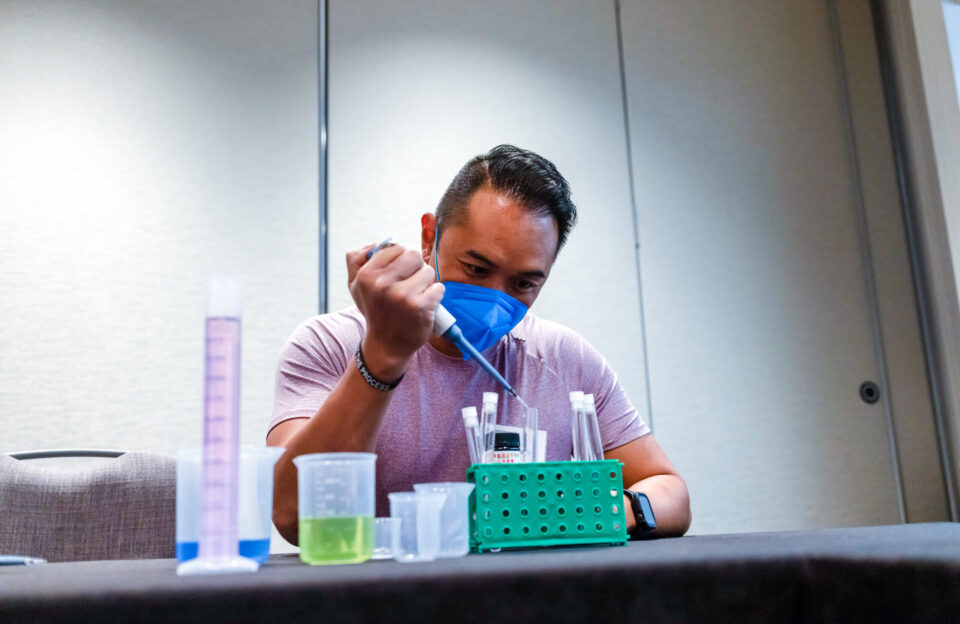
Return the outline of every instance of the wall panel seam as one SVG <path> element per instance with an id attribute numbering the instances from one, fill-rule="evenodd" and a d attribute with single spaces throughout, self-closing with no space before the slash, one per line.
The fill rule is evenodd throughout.
<path id="1" fill-rule="evenodd" d="M 652 391 L 650 379 L 647 338 L 644 304 L 643 285 L 640 254 L 641 250 L 634 173 L 630 132 L 628 98 L 627 94 L 621 16 L 621 5 L 620 0 L 614 0 L 617 43 L 625 145 L 630 198 L 630 204 L 635 242 L 634 250 L 639 308 L 640 326 L 645 388 L 646 394 L 646 420 L 652 432 L 654 431 L 654 420 L 652 404 Z"/>

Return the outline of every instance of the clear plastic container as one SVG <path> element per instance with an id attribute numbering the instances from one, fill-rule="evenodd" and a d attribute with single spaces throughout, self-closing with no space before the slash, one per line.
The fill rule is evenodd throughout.
<path id="1" fill-rule="evenodd" d="M 370 559 L 374 551 L 375 469 L 376 455 L 371 453 L 321 453 L 297 456 L 293 461 L 298 470 L 298 503 L 300 559 L 311 565 L 357 563 Z"/>
<path id="2" fill-rule="evenodd" d="M 246 445 L 240 447 L 238 499 L 238 523 L 239 555 L 263 563 L 269 556 L 272 520 L 274 464 L 284 452 L 283 448 Z M 177 467 L 176 524 L 176 554 L 179 561 L 184 562 L 197 557 L 200 521 L 202 449 L 196 448 L 178 451 Z"/>
<path id="3" fill-rule="evenodd" d="M 446 498 L 444 493 L 422 492 L 401 492 L 389 494 L 391 517 L 401 519 L 398 548 L 394 554 L 394 559 L 401 562 L 432 561 L 440 554 L 440 511 Z"/>
<path id="4" fill-rule="evenodd" d="M 400 518 L 386 517 L 382 517 L 375 520 L 375 533 L 373 559 L 389 559 L 394 557 L 394 553 L 399 550 L 400 527 L 402 522 Z"/>
<path id="5" fill-rule="evenodd" d="M 469 496 L 475 487 L 473 483 L 457 482 L 444 482 L 438 483 L 414 484 L 415 492 L 439 493 L 445 495 L 446 499 L 440 510 L 440 541 L 437 557 L 458 557 L 466 555 L 470 550 L 469 535 Z"/>

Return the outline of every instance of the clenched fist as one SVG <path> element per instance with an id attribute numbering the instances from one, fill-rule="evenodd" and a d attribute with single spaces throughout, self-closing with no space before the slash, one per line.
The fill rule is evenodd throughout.
<path id="1" fill-rule="evenodd" d="M 436 308 L 445 293 L 443 285 L 436 282 L 434 270 L 423 261 L 420 252 L 395 245 L 381 249 L 367 261 L 366 255 L 375 246 L 371 244 L 347 253 L 348 283 L 353 300 L 366 319 L 367 327 L 362 344 L 363 355 L 368 369 L 378 379 L 389 382 L 401 376 L 408 360 L 431 336 Z"/>

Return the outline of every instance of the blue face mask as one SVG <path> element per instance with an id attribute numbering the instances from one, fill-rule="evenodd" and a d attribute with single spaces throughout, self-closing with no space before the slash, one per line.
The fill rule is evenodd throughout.
<path id="1" fill-rule="evenodd" d="M 494 345 L 523 319 L 528 309 L 526 305 L 501 291 L 465 283 L 448 281 L 442 282 L 446 288 L 441 304 L 452 314 L 464 336 L 478 351 L 482 351 Z M 434 247 L 435 270 L 439 281 L 437 246 L 439 231 L 437 226 Z M 469 355 L 464 353 L 464 360 L 469 359 Z"/>

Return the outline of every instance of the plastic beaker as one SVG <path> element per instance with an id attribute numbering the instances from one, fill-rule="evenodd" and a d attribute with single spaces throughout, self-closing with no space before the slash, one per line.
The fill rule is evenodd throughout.
<path id="1" fill-rule="evenodd" d="M 398 548 L 394 553 L 394 559 L 401 562 L 431 561 L 438 556 L 440 548 L 440 510 L 446 498 L 445 494 L 430 492 L 401 492 L 389 494 L 391 517 L 401 519 Z"/>
<path id="2" fill-rule="evenodd" d="M 300 558 L 309 565 L 357 563 L 371 559 L 374 547 L 375 487 L 375 469 L 376 453 L 319 453 L 297 456 L 293 461 L 298 470 L 298 502 Z"/>
<path id="3" fill-rule="evenodd" d="M 399 540 L 400 536 L 399 531 L 402 522 L 400 518 L 387 517 L 383 517 L 375 519 L 375 531 L 373 559 L 388 559 L 393 557 L 395 552 L 399 551 Z"/>
<path id="4" fill-rule="evenodd" d="M 458 557 L 466 555 L 469 551 L 469 494 L 474 490 L 474 484 L 462 482 L 444 482 L 438 483 L 414 484 L 415 492 L 423 492 L 444 494 L 446 498 L 440 510 L 440 540 L 438 557 Z"/>
<path id="5" fill-rule="evenodd" d="M 238 489 L 238 523 L 239 555 L 263 563 L 269 556 L 272 520 L 274 464 L 286 449 L 279 447 L 260 447 L 244 444 L 240 449 Z M 202 493 L 202 448 L 179 450 L 177 460 L 176 518 L 176 554 L 178 561 L 183 562 L 197 557 Z"/>

